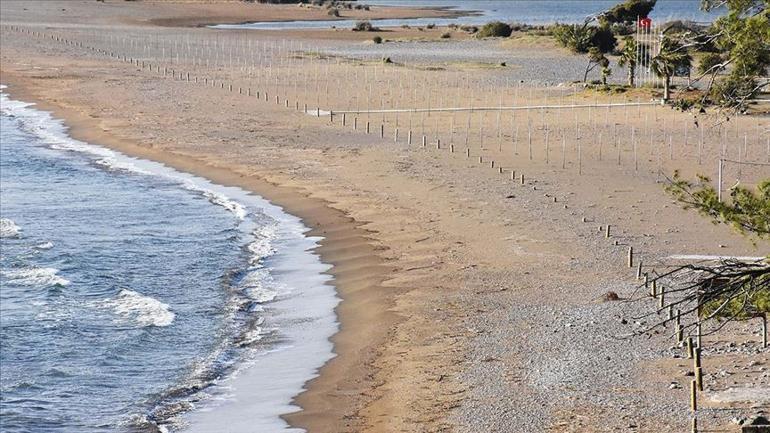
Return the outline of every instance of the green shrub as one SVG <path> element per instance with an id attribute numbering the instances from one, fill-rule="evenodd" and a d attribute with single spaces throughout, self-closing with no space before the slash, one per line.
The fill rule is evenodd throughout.
<path id="1" fill-rule="evenodd" d="M 557 42 L 564 47 L 576 53 L 587 53 L 592 44 L 594 33 L 594 27 L 581 25 L 565 24 L 557 24 L 551 27 L 551 33 Z"/>
<path id="2" fill-rule="evenodd" d="M 363 21 L 357 21 L 353 27 L 353 31 L 364 31 L 368 32 L 379 31 L 380 29 L 372 25 L 370 21 L 365 20 Z"/>
<path id="3" fill-rule="evenodd" d="M 425 28 L 430 29 L 434 29 L 436 27 L 435 23 L 431 23 L 425 26 L 427 27 Z"/>
<path id="4" fill-rule="evenodd" d="M 721 55 L 717 53 L 707 53 L 701 58 L 698 67 L 698 73 L 703 74 L 710 73 L 711 69 L 723 62 Z"/>
<path id="5" fill-rule="evenodd" d="M 378 36 L 374 36 L 372 39 L 375 44 L 381 44 L 383 41 L 382 37 Z"/>
<path id="6" fill-rule="evenodd" d="M 488 37 L 509 37 L 512 32 L 511 26 L 502 22 L 496 21 L 485 24 L 478 32 L 477 36 L 481 38 Z"/>
<path id="7" fill-rule="evenodd" d="M 451 38 L 451 33 L 447 32 L 446 32 L 441 35 L 442 40 L 443 39 L 447 39 Z"/>
<path id="8" fill-rule="evenodd" d="M 598 48 L 601 52 L 606 53 L 613 52 L 617 45 L 617 41 L 615 36 L 613 32 L 609 27 L 605 26 L 601 26 L 595 29 L 592 39 L 592 45 Z"/>
<path id="9" fill-rule="evenodd" d="M 743 77 L 732 75 L 730 76 L 718 82 L 712 87 L 710 96 L 714 102 L 726 107 L 732 107 L 741 110 L 745 109 L 744 105 L 746 100 L 755 98 L 758 93 L 755 80 L 748 80 Z"/>
<path id="10" fill-rule="evenodd" d="M 656 5 L 657 0 L 626 0 L 626 1 L 617 5 L 600 15 L 601 22 L 610 24 L 617 23 L 631 24 L 636 22 L 639 17 L 647 17 Z"/>
<path id="11" fill-rule="evenodd" d="M 610 28 L 605 26 L 599 27 L 584 25 L 557 24 L 551 27 L 551 33 L 559 44 L 577 53 L 587 53 L 591 47 L 596 47 L 603 53 L 611 52 L 616 48 L 617 42 L 615 36 Z"/>

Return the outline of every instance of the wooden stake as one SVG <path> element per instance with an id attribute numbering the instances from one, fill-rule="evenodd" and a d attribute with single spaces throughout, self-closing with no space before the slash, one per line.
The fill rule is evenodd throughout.
<path id="1" fill-rule="evenodd" d="M 691 382 L 690 391 L 690 396 L 691 410 L 694 412 L 698 411 L 697 410 L 697 387 L 696 380 L 692 380 Z"/>
<path id="2" fill-rule="evenodd" d="M 700 367 L 696 367 L 695 372 L 695 381 L 698 391 L 703 391 L 703 378 L 702 367 L 698 366 Z"/>
<path id="3" fill-rule="evenodd" d="M 665 287 L 663 286 L 661 286 L 659 296 L 659 308 L 662 309 L 664 308 L 665 302 Z"/>

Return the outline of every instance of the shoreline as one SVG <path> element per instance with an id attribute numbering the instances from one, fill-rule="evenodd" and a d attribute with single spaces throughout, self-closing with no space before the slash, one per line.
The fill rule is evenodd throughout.
<path id="1" fill-rule="evenodd" d="M 220 19 L 200 17 L 175 17 L 155 18 L 148 20 L 149 24 L 160 27 L 197 28 L 204 28 L 219 25 L 245 25 L 257 23 L 276 23 L 300 21 L 373 21 L 393 19 L 411 20 L 418 19 L 456 19 L 468 16 L 481 16 L 484 12 L 476 10 L 458 10 L 451 7 L 443 7 L 371 6 L 371 10 L 341 9 L 341 16 L 328 15 L 325 9 L 308 6 L 299 8 L 295 3 L 287 5 L 267 5 L 278 16 L 264 15 L 247 20 L 242 17 L 222 15 Z M 295 12 L 305 13 L 310 15 L 297 19 L 289 16 L 285 17 L 280 16 L 281 9 L 286 9 Z M 258 8 L 266 5 L 257 4 Z"/>
<path id="2" fill-rule="evenodd" d="M 291 424 L 323 431 L 539 431 L 543 426 L 590 432 L 625 428 L 630 422 L 663 431 L 680 430 L 685 400 L 669 386 L 680 379 L 673 364 L 662 373 L 656 363 L 670 355 L 661 336 L 619 344 L 611 336 L 627 332 L 628 315 L 640 316 L 647 307 L 637 302 L 634 309 L 595 301 L 610 289 L 624 297 L 637 284 L 626 263 L 624 247 L 627 243 L 650 270 L 668 255 L 683 253 L 745 254 L 757 248 L 723 226 L 715 226 L 670 203 L 655 170 L 676 168 L 692 174 L 703 169 L 694 161 L 695 143 L 681 144 L 680 128 L 664 128 L 692 121 L 684 114 L 656 108 L 635 111 L 633 120 L 619 110 L 597 126 L 598 140 L 584 134 L 577 138 L 583 146 L 563 146 L 561 170 L 538 135 L 528 155 L 518 145 L 481 132 L 470 144 L 479 164 L 462 153 L 416 146 L 364 133 L 251 98 L 228 96 L 227 90 L 185 84 L 179 80 L 159 80 L 135 67 L 82 53 L 82 49 L 9 32 L 2 68 L 38 97 L 83 118 L 86 132 L 105 135 L 150 154 L 216 171 L 242 184 L 258 178 L 287 196 L 283 186 L 339 210 L 345 227 L 357 222 L 362 236 L 348 244 L 344 236 L 327 252 L 340 260 L 337 289 L 345 285 L 356 294 L 341 304 L 353 312 L 346 345 L 335 343 L 335 351 L 356 362 L 331 361 L 294 401 L 306 400 L 305 411 L 284 416 Z M 672 136 L 677 158 L 660 158 L 662 149 L 642 140 L 640 168 L 630 146 L 615 146 L 619 160 L 602 158 L 602 132 L 615 123 L 643 128 L 652 119 Z M 480 97 L 495 100 L 499 92 L 518 98 L 497 70 L 484 71 L 463 62 L 452 70 L 389 69 L 429 88 L 445 81 L 446 94 L 452 94 L 451 73 L 470 69 L 494 83 Z M 168 39 L 199 35 L 239 42 L 270 40 L 264 33 L 208 32 L 182 28 L 160 33 Z M 557 50 L 548 56 L 528 52 L 516 65 L 533 66 L 521 75 L 530 81 L 544 64 L 553 70 L 572 63 Z M 378 70 L 377 65 L 363 63 L 336 68 L 334 83 L 350 83 L 352 95 L 366 89 L 368 81 L 352 80 L 350 72 Z M 448 60 L 460 62 L 469 50 L 487 47 L 489 43 L 449 43 Z M 346 52 L 376 55 L 380 50 L 367 44 L 339 43 Z M 544 113 L 544 119 L 566 131 L 572 128 L 571 116 Z M 546 100 L 547 89 L 535 86 L 517 102 Z M 426 49 L 404 60 L 404 64 L 437 61 Z M 230 68 L 234 86 L 249 84 L 245 73 Z M 332 91 L 327 106 L 346 103 L 348 96 Z M 526 175 L 526 182 L 511 182 L 501 168 Z M 308 73 L 315 62 L 302 62 L 286 70 Z M 716 146 L 706 146 L 706 167 L 710 167 Z M 436 117 L 435 129 L 446 128 L 451 119 Z M 295 99 L 311 101 L 312 84 Z M 754 130 L 753 119 L 737 119 L 736 124 Z M 612 240 L 601 234 L 603 224 L 612 225 Z M 494 124 L 494 117 L 482 115 L 478 126 Z M 523 119 L 518 117 L 510 136 L 516 137 Z M 395 120 L 383 118 L 381 125 L 391 131 Z M 359 324 L 378 328 L 368 334 L 355 327 Z M 588 100 L 598 96 L 589 91 L 574 96 Z M 628 407 L 621 419 L 611 407 Z M 334 223 L 318 229 L 336 233 Z M 125 30 L 129 36 L 146 29 Z M 299 31 L 281 35 L 295 39 Z"/>
<path id="3" fill-rule="evenodd" d="M 267 236 L 268 250 L 250 248 L 257 242 L 252 238 L 235 250 L 248 248 L 252 255 L 238 268 L 238 272 L 250 273 L 256 260 L 273 271 L 268 278 L 260 279 L 259 293 L 275 297 L 264 306 L 273 313 L 244 318 L 242 322 L 224 322 L 234 324 L 232 338 L 214 346 L 211 351 L 195 352 L 196 362 L 212 369 L 211 354 L 223 351 L 238 351 L 237 361 L 216 371 L 223 383 L 194 374 L 168 384 L 174 395 L 164 390 L 151 406 L 150 413 L 163 413 L 175 403 L 196 401 L 204 389 L 228 396 L 233 402 L 224 406 L 204 397 L 203 410 L 182 411 L 179 418 L 189 420 L 181 423 L 183 431 L 206 431 L 222 412 L 240 414 L 255 413 L 251 426 L 260 425 L 266 430 L 287 426 L 280 415 L 297 407 L 292 405 L 293 398 L 316 373 L 319 367 L 334 356 L 329 338 L 337 332 L 339 324 L 334 309 L 339 301 L 334 288 L 329 284 L 328 266 L 315 252 L 320 238 L 305 235 L 309 229 L 296 217 L 244 189 L 219 185 L 190 173 L 179 171 L 151 160 L 137 158 L 88 142 L 73 139 L 67 132 L 62 120 L 28 102 L 12 99 L 4 91 L 0 94 L 4 105 L 8 103 L 9 119 L 20 118 L 23 125 L 38 125 L 37 120 L 42 120 L 40 128 L 46 133 L 29 132 L 31 139 L 47 148 L 45 139 L 53 135 L 58 140 L 51 146 L 63 161 L 72 153 L 107 167 L 104 172 L 116 171 L 114 177 L 121 179 L 137 176 L 141 185 L 159 179 L 173 183 L 173 189 L 190 192 L 208 198 L 211 207 L 220 207 L 238 221 L 235 229 L 248 236 L 253 236 L 254 225 L 275 236 Z M 278 331 L 279 339 L 266 347 L 242 350 L 240 341 L 249 341 L 253 332 L 271 339 L 272 331 L 263 334 L 261 326 L 251 326 L 263 320 Z M 177 426 L 177 417 L 172 414 L 145 421 L 157 426 Z M 254 383 L 273 383 L 269 390 L 258 394 L 252 392 L 260 388 Z M 257 215 L 265 215 L 269 221 L 264 226 L 253 218 Z M 313 327 L 296 326 L 297 321 L 313 323 Z M 228 310 L 234 296 L 228 299 L 222 309 Z M 258 296 L 248 298 L 251 302 L 262 303 Z M 168 303 L 179 302 L 177 297 L 168 297 Z M 171 321 L 157 326 L 169 326 L 174 320 L 172 311 Z M 187 386 L 190 379 L 201 386 Z M 225 268 L 210 268 L 215 273 Z M 238 290 L 244 286 L 230 285 Z M 59 139 L 65 143 L 59 147 Z"/>
<path id="4" fill-rule="evenodd" d="M 341 270 L 349 261 L 338 250 L 355 248 L 358 261 L 363 256 L 375 262 L 381 271 L 375 275 L 371 275 L 372 266 L 367 267 L 367 282 L 373 278 L 381 282 L 386 280 L 387 268 L 359 223 L 325 201 L 291 187 L 278 185 L 263 179 L 239 174 L 226 168 L 214 166 L 189 156 L 154 150 L 100 132 L 97 123 L 72 110 L 54 104 L 41 98 L 6 73 L 3 79 L 5 86 L 4 92 L 14 99 L 32 103 L 36 109 L 49 112 L 66 126 L 68 135 L 75 139 L 117 151 L 129 156 L 157 162 L 179 171 L 201 177 L 219 185 L 238 187 L 257 195 L 291 215 L 298 217 L 310 230 L 304 235 L 321 237 L 315 250 L 322 262 L 332 266 L 327 272 L 331 277 L 329 283 L 341 300 L 334 311 L 340 329 L 330 338 L 333 356 L 318 369 L 316 377 L 306 382 L 301 393 L 292 398 L 291 404 L 300 407 L 300 411 L 280 415 L 289 425 L 312 431 L 328 431 L 334 428 L 334 400 L 319 398 L 325 394 L 333 393 L 339 381 L 352 369 L 366 369 L 368 364 L 354 361 L 355 341 L 377 341 L 385 335 L 387 327 L 373 326 L 385 323 L 390 325 L 398 321 L 395 315 L 388 312 L 391 303 L 382 291 L 374 290 L 363 291 L 356 281 L 360 275 L 355 268 Z M 376 322 L 369 320 L 371 316 L 355 307 L 363 303 L 376 305 L 383 319 Z"/>

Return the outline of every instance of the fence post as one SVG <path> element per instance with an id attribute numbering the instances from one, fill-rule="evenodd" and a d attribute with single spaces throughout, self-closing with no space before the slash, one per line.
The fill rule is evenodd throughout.
<path id="1" fill-rule="evenodd" d="M 697 411 L 697 396 L 696 381 L 692 379 L 690 389 L 691 410 L 694 412 Z"/>
<path id="2" fill-rule="evenodd" d="M 724 160 L 720 158 L 718 162 L 718 201 L 721 202 L 722 200 L 722 188 L 723 166 L 723 162 Z"/>

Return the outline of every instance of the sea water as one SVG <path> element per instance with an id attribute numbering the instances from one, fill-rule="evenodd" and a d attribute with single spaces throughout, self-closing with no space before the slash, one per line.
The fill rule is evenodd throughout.
<path id="1" fill-rule="evenodd" d="M 331 335 L 338 329 L 333 311 L 338 299 L 324 272 L 329 269 L 313 251 L 320 239 L 306 236 L 307 229 L 299 220 L 266 201 L 237 188 L 219 186 L 197 177 L 70 138 L 61 122 L 27 104 L 12 100 L 2 93 L 0 101 L 0 428 L 5 432 L 225 431 L 220 413 L 226 413 L 246 424 L 227 426 L 227 431 L 286 431 L 288 426 L 278 416 L 297 409 L 290 400 L 332 354 Z"/>
<path id="2" fill-rule="evenodd" d="M 433 24 L 444 26 L 449 24 L 468 25 L 481 25 L 491 21 L 513 22 L 537 25 L 560 23 L 583 23 L 587 17 L 595 16 L 621 2 L 621 0 L 368 0 L 364 3 L 371 5 L 414 7 L 440 7 L 468 13 L 468 15 L 449 19 L 437 18 L 391 19 L 375 20 L 378 27 L 394 27 L 403 25 L 422 26 Z M 726 12 L 722 8 L 707 12 L 700 9 L 701 0 L 659 0 L 649 17 L 658 22 L 665 22 L 675 20 L 684 20 L 709 23 Z M 340 20 L 265 22 L 213 26 L 217 28 L 246 28 L 268 30 L 313 28 L 352 28 L 356 20 Z"/>

